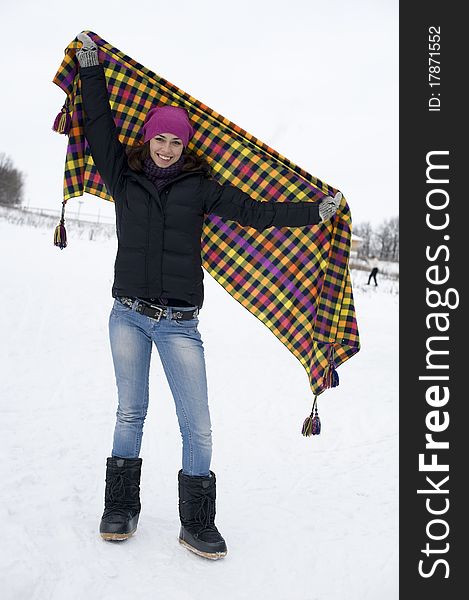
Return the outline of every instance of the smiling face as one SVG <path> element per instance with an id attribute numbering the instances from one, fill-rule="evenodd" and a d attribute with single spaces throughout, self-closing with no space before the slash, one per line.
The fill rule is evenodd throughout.
<path id="1" fill-rule="evenodd" d="M 173 164 L 179 160 L 184 148 L 182 140 L 170 133 L 161 133 L 150 139 L 150 155 L 156 165 L 163 168 Z"/>

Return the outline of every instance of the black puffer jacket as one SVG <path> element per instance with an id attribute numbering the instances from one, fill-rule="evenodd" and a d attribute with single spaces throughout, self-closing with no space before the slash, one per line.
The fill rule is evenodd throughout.
<path id="1" fill-rule="evenodd" d="M 109 102 L 103 65 L 80 68 L 81 87 L 84 112 L 84 129 L 93 160 L 104 183 L 115 204 L 118 248 L 115 264 L 115 276 L 112 292 L 113 297 L 124 295 L 146 298 L 164 297 L 181 299 L 202 308 L 204 298 L 201 241 L 204 215 L 212 213 L 224 218 L 261 231 L 272 226 L 302 226 L 320 223 L 318 203 L 304 202 L 291 203 L 258 202 L 234 186 L 209 179 L 200 171 L 183 172 L 168 183 L 160 192 L 147 177 L 130 169 L 123 146 L 119 141 Z"/>

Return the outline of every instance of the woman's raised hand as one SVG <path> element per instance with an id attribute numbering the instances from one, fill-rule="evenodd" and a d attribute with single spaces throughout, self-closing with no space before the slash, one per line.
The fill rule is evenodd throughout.
<path id="1" fill-rule="evenodd" d="M 342 194 L 339 192 L 337 192 L 334 197 L 328 196 L 321 201 L 319 205 L 319 212 L 321 219 L 321 223 L 331 218 L 336 212 L 341 202 L 342 198 Z"/>
<path id="2" fill-rule="evenodd" d="M 82 42 L 82 47 L 76 53 L 80 66 L 81 67 L 86 67 L 95 65 L 99 65 L 97 46 L 89 36 L 87 33 L 81 32 L 77 37 L 80 42 Z"/>

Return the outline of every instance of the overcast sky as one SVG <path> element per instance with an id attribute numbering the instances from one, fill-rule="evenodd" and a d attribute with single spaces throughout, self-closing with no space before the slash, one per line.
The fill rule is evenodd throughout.
<path id="1" fill-rule="evenodd" d="M 1 136 L 0 148 L 26 176 L 25 201 L 31 206 L 60 209 L 67 137 L 52 131 L 51 126 L 66 97 L 52 80 L 64 56 L 64 48 L 83 30 L 91 30 L 122 51 L 241 126 L 314 175 L 341 190 L 348 200 L 354 223 L 369 221 L 376 224 L 398 213 L 398 0 L 240 0 L 154 1 L 72 2 L 49 0 L 45 3 L 25 0 L 7 3 L 2 0 L 1 11 L 2 22 L 0 62 L 2 75 L 0 102 Z M 80 211 L 110 216 L 114 213 L 112 203 L 87 195 Z M 78 206 L 77 198 L 67 204 L 67 211 Z"/>

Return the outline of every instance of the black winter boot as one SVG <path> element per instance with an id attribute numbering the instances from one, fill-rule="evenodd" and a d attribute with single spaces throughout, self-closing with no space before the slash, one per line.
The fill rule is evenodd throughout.
<path id="1" fill-rule="evenodd" d="M 216 484 L 215 472 L 210 471 L 211 476 L 190 476 L 183 473 L 181 468 L 178 474 L 179 502 L 179 512 L 181 523 L 179 538 L 180 543 L 198 555 L 211 559 L 218 559 L 224 557 L 227 553 L 226 543 L 214 523 L 215 516 Z"/>
<path id="2" fill-rule="evenodd" d="M 107 457 L 105 500 L 105 508 L 100 525 L 100 534 L 106 540 L 124 540 L 130 537 L 136 530 L 141 507 L 139 494 L 142 458 L 131 459 L 116 457 Z"/>

